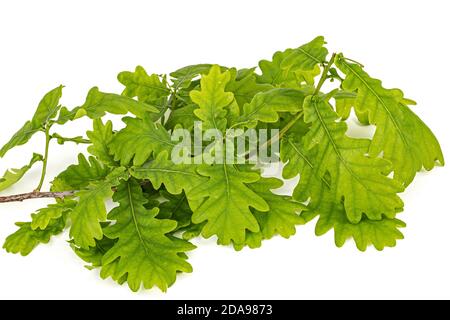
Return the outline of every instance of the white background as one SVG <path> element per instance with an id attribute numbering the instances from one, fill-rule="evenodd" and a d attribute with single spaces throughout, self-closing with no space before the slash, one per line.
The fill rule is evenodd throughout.
<path id="1" fill-rule="evenodd" d="M 142 65 L 150 72 L 167 73 L 185 65 L 208 62 L 240 67 L 254 66 L 260 58 L 270 58 L 273 52 L 305 43 L 320 34 L 326 37 L 330 51 L 343 51 L 348 56 L 364 63 L 369 74 L 383 79 L 386 87 L 401 87 L 406 95 L 420 103 L 414 109 L 435 132 L 448 159 L 450 111 L 448 101 L 450 69 L 448 59 L 449 1 L 281 1 L 111 1 L 15 1 L 0 1 L 0 145 L 30 117 L 43 94 L 61 83 L 65 85 L 62 103 L 72 108 L 82 103 L 89 88 L 97 84 L 102 91 L 121 92 L 121 86 L 116 80 L 116 73 Z M 87 271 L 65 242 L 67 236 L 56 237 L 48 246 L 41 246 L 26 258 L 0 251 L 0 298 L 176 299 L 219 298 L 271 299 L 354 298 L 450 298 L 450 253 L 449 168 L 445 167 L 419 174 L 413 184 L 402 196 L 406 203 L 405 210 L 400 216 L 408 225 L 404 232 L 406 239 L 399 242 L 396 248 L 378 252 L 372 248 L 361 254 L 351 242 L 339 250 L 334 245 L 332 232 L 319 238 L 314 235 L 314 223 L 299 227 L 297 235 L 289 240 L 279 238 L 266 242 L 261 249 L 236 252 L 230 248 L 216 246 L 212 240 L 197 241 L 199 248 L 189 255 L 195 273 L 180 276 L 175 285 L 165 294 L 155 290 L 133 293 L 125 286 L 120 287 L 109 280 L 101 280 L 96 272 Z M 27 220 L 30 213 L 48 202 L 37 200 L 0 206 L 0 242 L 15 229 L 13 222 Z M 0 171 L 25 164 L 33 151 L 43 152 L 43 136 L 37 136 L 29 146 L 16 149 L 0 160 Z M 76 160 L 77 147 L 52 145 L 49 178 Z M 37 183 L 40 168 L 36 167 L 17 185 L 6 193 L 30 192 Z M 88 120 L 71 123 L 61 132 L 68 136 L 81 134 L 91 126 Z"/>

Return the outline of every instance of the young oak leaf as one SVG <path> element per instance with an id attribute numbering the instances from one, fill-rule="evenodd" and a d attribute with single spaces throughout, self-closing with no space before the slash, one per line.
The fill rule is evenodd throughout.
<path id="1" fill-rule="evenodd" d="M 186 241 L 166 236 L 175 229 L 177 225 L 176 221 L 166 219 L 160 220 L 154 217 L 159 213 L 157 208 L 149 210 L 143 206 L 147 201 L 138 182 L 134 180 L 121 182 L 112 199 L 120 204 L 109 213 L 108 218 L 117 222 L 107 227 L 104 232 L 110 238 L 119 240 L 106 253 L 102 260 L 103 266 L 118 260 L 116 272 L 117 276 L 127 275 L 127 281 L 131 290 L 136 291 L 143 285 L 147 290 L 157 285 L 163 292 L 175 282 L 177 272 L 192 272 L 192 266 L 180 255 L 185 252 L 195 249 L 195 246 Z"/>
<path id="2" fill-rule="evenodd" d="M 246 103 L 250 103 L 254 96 L 259 93 L 264 92 L 273 88 L 273 86 L 269 84 L 257 82 L 257 75 L 254 70 L 255 68 L 246 69 L 242 69 L 236 70 L 235 68 L 229 69 L 231 75 L 230 80 L 227 85 L 225 90 L 228 92 L 232 92 L 238 105 L 241 106 L 245 105 Z"/>
<path id="3" fill-rule="evenodd" d="M 412 182 L 417 171 L 421 171 L 422 167 L 430 171 L 435 165 L 437 161 L 444 165 L 444 159 L 439 143 L 433 133 L 407 105 L 402 92 L 398 89 L 386 89 L 382 87 L 381 81 L 370 77 L 359 65 L 347 62 L 343 56 L 339 54 L 336 64 L 346 77 L 342 85 L 345 90 L 357 91 L 357 96 L 355 102 L 355 109 L 359 112 L 367 112 L 369 123 L 378 126 L 369 149 L 370 156 L 377 157 L 382 151 L 384 158 L 390 160 L 393 164 L 394 178 L 407 185 Z"/>
<path id="4" fill-rule="evenodd" d="M 270 239 L 276 235 L 280 235 L 286 239 L 296 233 L 296 226 L 305 224 L 305 219 L 299 215 L 306 207 L 300 202 L 291 198 L 290 196 L 286 196 L 275 194 L 272 190 L 278 189 L 283 186 L 283 181 L 275 178 L 261 178 L 260 180 L 249 185 L 249 188 L 264 199 L 270 208 L 269 211 L 261 213 L 256 210 L 252 210 L 260 226 L 260 232 L 254 233 L 247 230 L 246 239 L 246 244 L 251 248 L 259 248 L 263 239 Z M 241 249 L 244 246 L 234 245 L 237 250 Z"/>
<path id="5" fill-rule="evenodd" d="M 164 124 L 167 129 L 173 130 L 177 125 L 181 125 L 185 129 L 192 130 L 194 126 L 194 122 L 197 121 L 193 111 L 197 109 L 197 105 L 191 103 L 182 107 L 172 110 L 166 123 Z"/>
<path id="6" fill-rule="evenodd" d="M 319 219 L 317 222 L 315 232 L 318 237 L 326 233 L 334 227 L 335 243 L 337 247 L 342 247 L 345 243 L 347 239 L 352 238 L 360 251 L 365 251 L 369 245 L 373 245 L 376 249 L 380 251 L 387 247 L 394 247 L 397 241 L 404 238 L 403 234 L 398 229 L 407 226 L 403 221 L 396 219 L 391 219 L 384 217 L 380 220 L 371 220 L 364 217 L 360 222 L 355 224 L 348 221 L 343 204 L 336 202 L 333 196 L 333 191 L 325 192 L 325 196 L 321 199 L 319 210 Z"/>
<path id="7" fill-rule="evenodd" d="M 237 123 L 242 123 L 249 127 L 253 127 L 259 122 L 257 121 L 268 123 L 274 123 L 278 121 L 280 112 L 287 112 L 298 113 L 302 108 L 303 102 L 305 97 L 305 93 L 299 90 L 282 88 L 277 88 L 256 94 L 253 98 L 250 103 L 245 104 L 243 108 L 243 115 L 236 120 Z"/>
<path id="8" fill-rule="evenodd" d="M 289 88 L 299 88 L 304 84 L 313 85 L 315 77 L 320 74 L 320 69 L 319 65 L 322 64 L 327 54 L 327 50 L 323 46 L 324 42 L 323 37 L 318 37 L 312 41 L 296 49 L 288 49 L 283 52 L 279 51 L 274 54 L 271 61 L 266 60 L 262 60 L 258 63 L 262 73 L 257 80 L 262 83 L 269 83 L 276 87 Z"/>
<path id="9" fill-rule="evenodd" d="M 305 223 L 304 219 L 299 215 L 306 207 L 300 202 L 293 199 L 289 196 L 284 196 L 276 194 L 271 191 L 281 188 L 283 185 L 283 181 L 275 178 L 262 178 L 258 181 L 248 186 L 266 201 L 270 208 L 269 212 L 260 213 L 255 210 L 255 215 L 260 225 L 261 232 L 264 239 L 269 239 L 278 234 L 285 238 L 289 238 L 290 236 L 294 235 L 296 231 L 295 227 Z"/>
<path id="10" fill-rule="evenodd" d="M 107 121 L 104 125 L 101 119 L 94 119 L 93 122 L 93 131 L 87 131 L 87 135 L 91 142 L 91 144 L 87 150 L 98 159 L 104 163 L 111 166 L 115 164 L 114 158 L 109 149 L 109 145 L 113 138 L 112 121 Z"/>
<path id="11" fill-rule="evenodd" d="M 164 190 L 160 190 L 160 195 L 165 200 L 158 205 L 159 211 L 157 218 L 160 219 L 169 219 L 173 220 L 177 222 L 177 226 L 176 230 L 187 227 L 191 224 L 191 219 L 193 212 L 189 205 L 186 194 L 184 192 L 180 194 L 172 194 Z"/>
<path id="12" fill-rule="evenodd" d="M 199 207 L 194 210 L 192 221 L 197 224 L 207 221 L 202 231 L 202 235 L 206 238 L 217 235 L 219 244 L 227 245 L 232 242 L 238 245 L 245 242 L 245 236 L 246 230 L 254 232 L 258 232 L 260 229 L 257 221 L 250 209 L 251 207 L 259 211 L 264 212 L 270 210 L 269 206 L 265 200 L 249 188 L 247 184 L 254 183 L 260 179 L 259 174 L 251 172 L 239 172 L 234 166 L 225 164 L 218 164 L 210 166 L 204 165 L 196 170 L 202 175 L 209 178 L 207 182 L 200 185 L 187 194 L 189 199 L 202 199 L 207 198 Z"/>
<path id="13" fill-rule="evenodd" d="M 103 235 L 102 228 L 100 222 L 106 221 L 107 215 L 105 204 L 105 199 L 111 197 L 113 193 L 112 188 L 118 185 L 122 179 L 126 178 L 125 168 L 121 167 L 115 169 L 105 177 L 103 181 L 95 182 L 91 183 L 85 190 L 78 191 L 75 195 L 79 198 L 78 203 L 73 210 L 71 214 L 71 218 L 72 224 L 70 230 L 70 236 L 76 245 L 82 248 L 87 248 L 95 245 L 95 239 L 101 239 Z"/>
<path id="14" fill-rule="evenodd" d="M 120 161 L 121 165 L 128 165 L 132 159 L 135 166 L 140 166 L 146 162 L 152 154 L 158 154 L 166 150 L 170 154 L 171 150 L 177 143 L 172 141 L 169 132 L 160 124 L 155 124 L 148 116 L 141 119 L 126 117 L 123 120 L 127 126 L 116 134 L 109 145 L 109 147 L 116 161 Z"/>
<path id="15" fill-rule="evenodd" d="M 91 119 L 97 119 L 102 117 L 107 113 L 123 115 L 129 112 L 140 118 L 146 117 L 149 113 L 157 113 L 160 111 L 153 106 L 146 104 L 146 103 L 137 101 L 128 97 L 116 94 L 102 92 L 96 87 L 94 87 L 89 90 L 85 103 L 81 107 Z"/>
<path id="16" fill-rule="evenodd" d="M 44 208 L 37 210 L 35 213 L 31 214 L 32 220 L 30 225 L 32 230 L 45 230 L 48 226 L 52 220 L 58 219 L 64 215 L 68 215 L 72 210 L 76 206 L 77 202 L 69 199 L 64 199 L 64 201 L 61 201 L 54 204 L 51 204 Z"/>
<path id="17" fill-rule="evenodd" d="M 71 247 L 79 258 L 89 264 L 85 266 L 88 270 L 92 270 L 97 268 L 101 268 L 100 275 L 101 279 L 106 279 L 110 277 L 115 281 L 120 284 L 126 283 L 127 278 L 127 274 L 120 276 L 117 271 L 119 260 L 115 260 L 115 261 L 105 265 L 103 263 L 103 258 L 107 251 L 108 251 L 117 243 L 117 239 L 111 239 L 105 236 L 101 239 L 95 241 L 96 245 L 92 247 L 86 248 L 81 248 L 77 246 L 72 242 Z"/>
<path id="18" fill-rule="evenodd" d="M 0 191 L 2 191 L 8 188 L 18 182 L 32 167 L 35 163 L 43 160 L 43 156 L 35 153 L 29 163 L 21 168 L 17 169 L 10 169 L 5 172 L 2 178 L 0 178 Z"/>
<path id="19" fill-rule="evenodd" d="M 160 99 L 166 97 L 170 94 L 170 90 L 164 80 L 163 82 L 157 74 L 148 75 L 144 68 L 138 65 L 133 72 L 126 71 L 119 73 L 118 78 L 119 82 L 123 84 L 125 88 L 122 95 L 132 98 L 137 97 L 139 101 L 151 104 L 153 104 Z"/>
<path id="20" fill-rule="evenodd" d="M 227 118 L 226 120 L 227 111 L 226 107 L 232 103 L 234 99 L 233 93 L 229 92 L 225 92 L 225 88 L 230 79 L 230 72 L 226 71 L 222 73 L 218 65 L 214 65 L 207 75 L 202 76 L 201 81 L 201 89 L 191 91 L 190 96 L 193 102 L 197 104 L 200 108 L 194 110 L 194 114 L 201 120 L 203 121 L 202 125 L 204 130 L 211 129 L 217 129 L 223 132 L 226 128 L 227 124 Z"/>
<path id="21" fill-rule="evenodd" d="M 160 189 L 163 183 L 166 189 L 166 190 L 172 194 L 181 194 L 183 191 L 187 193 L 188 197 L 193 189 L 207 182 L 208 178 L 201 175 L 196 170 L 199 165 L 189 164 L 174 164 L 168 157 L 167 151 L 158 154 L 156 158 L 140 167 L 134 167 L 131 169 L 131 173 L 135 178 L 151 180 L 150 181 L 156 190 Z"/>
<path id="22" fill-rule="evenodd" d="M 66 226 L 66 215 L 64 214 L 56 219 L 52 219 L 43 230 L 39 229 L 33 230 L 30 222 L 19 222 L 15 224 L 20 228 L 16 232 L 7 237 L 3 246 L 3 247 L 7 252 L 16 254 L 19 253 L 23 256 L 30 254 L 39 244 L 46 244 L 50 241 L 51 237 L 62 233 Z"/>
<path id="23" fill-rule="evenodd" d="M 27 121 L 20 130 L 18 130 L 4 146 L 0 150 L 0 157 L 3 157 L 10 149 L 27 143 L 36 132 L 42 131 L 44 126 L 52 119 L 56 116 L 60 107 L 59 101 L 62 95 L 63 86 L 59 86 L 45 94 L 40 102 L 31 121 Z"/>
<path id="24" fill-rule="evenodd" d="M 198 64 L 194 65 L 191 65 L 183 67 L 169 74 L 172 78 L 173 86 L 176 89 L 187 89 L 191 87 L 198 80 L 193 80 L 201 75 L 204 75 L 208 73 L 213 65 L 211 64 Z M 225 70 L 229 69 L 223 66 L 219 66 L 222 72 L 227 71 Z"/>
<path id="25" fill-rule="evenodd" d="M 298 70 L 307 71 L 312 71 L 319 64 L 324 63 L 327 55 L 328 51 L 324 46 L 325 42 L 324 37 L 318 36 L 310 42 L 295 49 L 282 61 L 281 66 L 282 69 L 294 71 Z"/>
<path id="26" fill-rule="evenodd" d="M 320 176 L 324 178 L 329 175 L 332 183 L 336 186 L 336 196 L 335 201 L 340 202 L 344 197 L 344 205 L 349 220 L 353 223 L 359 222 L 364 214 L 371 220 L 380 220 L 383 215 L 392 218 L 403 207 L 403 203 L 396 193 L 402 192 L 403 188 L 400 183 L 387 177 L 383 173 L 387 172 L 390 166 L 389 162 L 380 158 L 370 158 L 365 156 L 370 144 L 370 140 L 364 139 L 357 139 L 346 136 L 347 126 L 344 122 L 336 122 L 338 116 L 325 101 L 317 97 L 308 97 L 305 101 L 304 109 L 305 115 L 305 122 L 311 123 L 311 128 L 304 138 L 305 143 L 308 149 L 317 148 L 317 165 Z"/>
<path id="27" fill-rule="evenodd" d="M 100 162 L 93 157 L 89 157 L 89 161 L 83 154 L 78 154 L 78 164 L 71 165 L 57 176 L 52 182 L 51 191 L 55 192 L 62 191 L 84 190 L 90 184 L 94 182 L 103 180 L 110 172 L 110 170 Z"/>
<path id="28" fill-rule="evenodd" d="M 300 180 L 294 191 L 293 197 L 299 201 L 304 202 L 308 201 L 307 211 L 302 212 L 302 217 L 308 222 L 318 216 L 320 217 L 316 225 L 316 235 L 320 236 L 326 233 L 331 229 L 334 229 L 335 238 L 335 242 L 338 247 L 342 247 L 347 239 L 353 238 L 359 250 L 364 251 L 369 245 L 373 244 L 377 250 L 381 250 L 385 247 L 392 247 L 396 245 L 396 240 L 403 239 L 403 234 L 397 229 L 405 225 L 399 220 L 384 217 L 380 220 L 369 220 L 364 216 L 359 223 L 351 223 L 348 219 L 343 204 L 336 201 L 336 192 L 328 179 L 320 175 L 317 158 L 317 150 L 307 150 L 302 142 L 294 137 L 288 137 L 282 140 L 281 149 L 281 157 L 283 162 L 287 163 L 283 170 L 283 177 L 287 179 L 293 178 L 300 173 Z"/>

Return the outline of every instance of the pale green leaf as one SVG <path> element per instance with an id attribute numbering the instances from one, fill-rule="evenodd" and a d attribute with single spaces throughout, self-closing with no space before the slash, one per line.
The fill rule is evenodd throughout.
<path id="1" fill-rule="evenodd" d="M 335 241 L 336 246 L 341 247 L 345 244 L 346 240 L 352 238 L 360 251 L 365 251 L 369 245 L 373 245 L 378 250 L 382 250 L 386 247 L 395 247 L 397 240 L 403 239 L 403 235 L 398 229 L 406 226 L 401 220 L 384 218 L 380 220 L 370 220 L 364 217 L 359 223 L 355 224 L 349 222 L 347 218 L 342 204 L 336 203 L 332 196 L 330 199 L 324 198 L 320 208 L 320 217 L 316 225 L 316 234 L 319 236 L 324 234 L 334 227 Z"/>
<path id="2" fill-rule="evenodd" d="M 112 140 L 113 136 L 113 130 L 112 121 L 107 121 L 104 125 L 102 119 L 95 119 L 93 122 L 93 131 L 87 131 L 87 135 L 90 140 L 92 144 L 88 147 L 87 151 L 104 163 L 110 165 L 114 165 L 115 163 L 114 158 L 111 153 L 109 149 L 109 144 Z"/>
<path id="3" fill-rule="evenodd" d="M 52 119 L 56 116 L 60 108 L 59 101 L 62 94 L 62 90 L 63 86 L 59 86 L 49 92 L 44 96 L 40 102 L 34 115 L 31 121 L 27 121 L 20 130 L 18 130 L 4 146 L 0 150 L 0 157 L 3 157 L 9 150 L 13 148 L 27 143 L 35 133 L 39 131 L 43 131 L 43 127 Z"/>
<path id="4" fill-rule="evenodd" d="M 310 42 L 295 49 L 282 61 L 281 66 L 282 69 L 294 71 L 296 70 L 311 71 L 319 64 L 324 63 L 329 50 L 322 46 L 325 44 L 324 37 L 318 36 Z"/>
<path id="5" fill-rule="evenodd" d="M 382 86 L 381 81 L 370 77 L 359 65 L 347 62 L 341 54 L 336 62 L 339 69 L 347 75 L 343 84 L 344 89 L 351 91 L 357 90 L 357 96 L 355 102 L 355 107 L 358 112 L 367 112 L 369 123 L 378 126 L 369 149 L 369 155 L 376 157 L 383 153 L 383 158 L 387 159 L 393 163 L 394 178 L 407 185 L 412 181 L 417 171 L 422 169 L 431 170 L 438 160 L 443 166 L 444 160 L 441 148 L 436 138 L 432 132 L 421 120 L 405 103 L 402 91 L 398 89 L 386 89 Z"/>
<path id="6" fill-rule="evenodd" d="M 234 99 L 233 93 L 229 92 L 225 92 L 225 88 L 230 79 L 230 75 L 229 71 L 221 72 L 219 66 L 214 65 L 207 75 L 202 76 L 201 81 L 201 87 L 200 91 L 196 90 L 191 91 L 190 96 L 193 102 L 199 106 L 199 108 L 193 111 L 199 119 L 203 121 L 202 125 L 204 130 L 211 129 L 225 130 L 227 123 L 226 117 L 227 113 L 226 107 L 232 103 Z"/>
<path id="7" fill-rule="evenodd" d="M 80 107 L 86 111 L 87 116 L 93 119 L 101 118 L 107 113 L 123 115 L 130 112 L 136 116 L 141 118 L 151 113 L 157 113 L 160 111 L 152 106 L 142 102 L 139 102 L 128 97 L 111 93 L 102 93 L 97 87 L 93 87 L 88 94 L 85 103 Z"/>
<path id="8" fill-rule="evenodd" d="M 403 203 L 396 193 L 403 191 L 402 185 L 384 175 L 388 170 L 390 166 L 389 162 L 380 158 L 371 158 L 366 156 L 371 140 L 363 139 L 357 139 L 346 136 L 347 126 L 342 122 L 337 122 L 338 116 L 327 103 L 316 97 L 310 97 L 305 100 L 304 110 L 306 123 L 311 123 L 311 129 L 304 138 L 307 149 L 317 148 L 317 161 L 316 165 L 319 169 L 319 175 L 323 178 L 329 175 L 332 183 L 336 186 L 335 202 L 340 202 L 344 197 L 345 210 L 350 221 L 354 223 L 359 222 L 364 214 L 369 218 L 375 220 L 381 219 L 383 215 L 392 218 L 403 208 Z"/>
<path id="9" fill-rule="evenodd" d="M 70 237 L 73 238 L 75 244 L 82 248 L 87 248 L 95 245 L 95 239 L 101 239 L 103 235 L 102 228 L 100 222 L 106 221 L 107 214 L 105 204 L 105 200 L 113 195 L 112 187 L 117 186 L 120 182 L 120 180 L 126 177 L 125 169 L 121 167 L 115 169 L 102 181 L 91 183 L 87 189 L 77 192 L 76 195 L 79 199 L 78 203 L 71 213 L 71 219 L 72 223 L 70 231 Z"/>
<path id="10" fill-rule="evenodd" d="M 343 204 L 336 201 L 336 191 L 332 190 L 332 186 L 328 178 L 320 175 L 319 165 L 321 161 L 317 161 L 318 150 L 307 150 L 299 140 L 295 140 L 293 136 L 283 139 L 281 146 L 281 157 L 283 162 L 287 162 L 283 171 L 283 177 L 288 179 L 294 177 L 300 172 L 300 180 L 294 191 L 294 198 L 302 202 L 308 202 L 307 211 L 302 212 L 302 216 L 307 222 L 319 215 L 319 219 L 316 226 L 316 235 L 322 235 L 334 228 L 336 246 L 341 247 L 348 238 L 353 238 L 358 248 L 363 251 L 372 243 L 379 251 L 386 247 L 395 246 L 396 241 L 403 238 L 402 234 L 397 229 L 403 226 L 402 222 L 396 219 L 389 219 L 384 217 L 380 220 L 369 220 L 364 215 L 359 223 L 351 223 L 348 219 Z"/>
<path id="11" fill-rule="evenodd" d="M 39 128 L 43 126 L 43 125 L 47 123 L 56 116 L 61 106 L 60 107 L 59 101 L 62 95 L 63 86 L 59 86 L 46 94 L 40 102 L 34 115 L 31 121 L 32 128 Z"/>
<path id="12" fill-rule="evenodd" d="M 43 160 L 43 159 L 42 155 L 34 153 L 32 158 L 28 164 L 19 169 L 10 169 L 5 172 L 2 178 L 0 178 L 0 191 L 2 191 L 8 188 L 18 182 L 32 167 L 35 163 Z"/>
<path id="13" fill-rule="evenodd" d="M 3 247 L 7 252 L 16 254 L 19 253 L 23 256 L 29 255 L 38 244 L 46 244 L 50 241 L 51 237 L 59 234 L 66 228 L 66 218 L 64 215 L 56 219 L 51 220 L 44 230 L 36 229 L 38 230 L 32 230 L 30 222 L 25 223 L 21 222 L 15 223 L 19 228 L 16 232 L 7 237 L 3 246 Z"/>
<path id="14" fill-rule="evenodd" d="M 51 204 L 44 208 L 37 210 L 35 213 L 31 214 L 32 219 L 31 224 L 31 229 L 34 230 L 40 229 L 41 230 L 45 230 L 48 226 L 51 221 L 60 218 L 64 215 L 69 213 L 76 205 L 76 201 L 66 199 L 55 204 Z"/>
<path id="15" fill-rule="evenodd" d="M 159 99 L 167 97 L 170 93 L 170 91 L 165 80 L 161 80 L 161 77 L 155 74 L 148 75 L 144 68 L 140 66 L 137 66 L 134 72 L 125 71 L 118 74 L 118 79 L 125 87 L 122 95 L 132 98 L 137 97 L 139 101 L 152 104 L 158 101 Z"/>
<path id="16" fill-rule="evenodd" d="M 200 75 L 207 74 L 213 65 L 211 64 L 199 64 L 195 65 L 192 65 L 181 68 L 169 74 L 173 79 L 174 86 L 177 88 L 181 88 L 182 87 L 187 88 L 190 84 L 192 80 Z M 222 72 L 227 69 L 221 66 Z"/>
<path id="17" fill-rule="evenodd" d="M 27 143 L 36 132 L 41 131 L 41 127 L 35 128 L 34 128 L 31 122 L 32 121 L 27 121 L 23 126 L 23 127 L 16 132 L 11 138 L 0 150 L 0 157 L 2 157 L 11 149 L 17 146 L 19 146 Z"/>

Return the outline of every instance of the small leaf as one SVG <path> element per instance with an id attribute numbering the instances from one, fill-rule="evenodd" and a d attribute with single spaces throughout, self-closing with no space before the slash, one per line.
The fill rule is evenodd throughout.
<path id="1" fill-rule="evenodd" d="M 51 204 L 44 208 L 40 209 L 35 213 L 31 214 L 32 219 L 31 224 L 31 229 L 34 230 L 40 229 L 41 230 L 45 230 L 48 226 L 52 220 L 59 219 L 64 215 L 70 212 L 76 205 L 76 201 L 66 199 L 62 201 L 55 204 Z"/>
<path id="2" fill-rule="evenodd" d="M 273 88 L 270 84 L 258 83 L 257 80 L 257 76 L 253 69 L 241 69 L 236 71 L 235 69 L 229 69 L 232 74 L 231 79 L 228 83 L 226 87 L 226 92 L 232 92 L 235 98 L 238 105 L 241 106 L 245 105 L 246 103 L 250 103 L 256 94 L 269 90 Z"/>
<path id="3" fill-rule="evenodd" d="M 93 131 L 87 131 L 87 135 L 91 141 L 92 145 L 88 147 L 88 152 L 104 163 L 110 165 L 114 165 L 115 163 L 114 158 L 111 153 L 109 149 L 109 145 L 113 138 L 112 123 L 111 121 L 107 121 L 104 125 L 101 119 L 95 119 L 93 122 Z"/>
<path id="4" fill-rule="evenodd" d="M 152 104 L 156 102 L 162 98 L 166 97 L 171 93 L 165 82 L 161 81 L 160 77 L 156 74 L 148 75 L 144 68 L 138 65 L 133 73 L 128 71 L 122 72 L 118 75 L 118 79 L 125 87 L 125 88 L 122 94 L 127 97 L 132 98 L 137 97 L 139 101 L 147 103 Z"/>
<path id="5" fill-rule="evenodd" d="M 103 117 L 106 112 L 113 114 L 118 114 L 123 115 L 129 112 L 141 118 L 145 116 L 149 113 L 157 113 L 160 111 L 152 106 L 142 102 L 139 102 L 130 98 L 116 94 L 100 92 L 97 87 L 93 87 L 89 92 L 85 102 L 85 103 L 80 107 L 86 111 L 87 116 L 93 119 L 97 119 Z"/>
<path id="6" fill-rule="evenodd" d="M 2 191 L 8 188 L 18 182 L 32 167 L 35 163 L 43 160 L 43 159 L 42 155 L 38 154 L 35 153 L 29 163 L 29 164 L 19 169 L 11 169 L 7 170 L 2 178 L 0 178 L 0 191 Z"/>
<path id="7" fill-rule="evenodd" d="M 47 123 L 56 116 L 60 108 L 59 101 L 62 95 L 63 86 L 59 86 L 46 94 L 40 102 L 36 111 L 31 121 L 32 128 L 39 128 L 43 126 L 43 125 Z"/>
<path id="8" fill-rule="evenodd" d="M 0 150 L 0 157 L 3 157 L 9 150 L 13 148 L 27 143 L 35 133 L 39 131 L 43 131 L 43 127 L 52 119 L 56 116 L 58 111 L 60 108 L 59 101 L 62 94 L 62 90 L 63 86 L 59 86 L 49 92 L 44 96 L 40 102 L 34 115 L 31 121 L 27 121 L 20 130 L 15 133 L 11 138 Z"/>
<path id="9" fill-rule="evenodd" d="M 51 237 L 60 234 L 65 228 L 66 224 L 66 220 L 65 216 L 61 216 L 60 218 L 51 220 L 44 230 L 36 229 L 38 230 L 32 230 L 30 222 L 25 223 L 21 222 L 15 223 L 19 228 L 16 232 L 7 237 L 3 246 L 3 247 L 7 252 L 16 254 L 19 253 L 23 256 L 30 254 L 37 245 L 41 244 L 46 244 L 50 241 Z"/>
<path id="10" fill-rule="evenodd" d="M 196 65 L 192 65 L 181 68 L 169 74 L 173 78 L 174 86 L 179 88 L 184 87 L 188 87 L 193 79 L 200 75 L 207 74 L 213 65 L 211 64 L 198 64 Z M 227 68 L 221 67 L 222 71 L 223 71 Z"/>
<path id="11" fill-rule="evenodd" d="M 281 66 L 282 69 L 311 71 L 317 66 L 315 65 L 325 62 L 328 51 L 323 45 L 325 44 L 324 37 L 320 36 L 314 39 L 310 42 L 295 49 L 282 61 Z"/>
<path id="12" fill-rule="evenodd" d="M 227 123 L 226 117 L 227 113 L 226 107 L 233 103 L 234 97 L 231 92 L 225 92 L 225 88 L 230 79 L 230 75 L 229 70 L 221 73 L 219 65 L 214 65 L 207 75 L 202 76 L 201 81 L 201 89 L 191 91 L 190 96 L 193 102 L 197 104 L 200 108 L 194 110 L 194 114 L 201 120 L 203 121 L 203 130 L 212 129 L 217 129 L 224 131 L 226 127 Z"/>

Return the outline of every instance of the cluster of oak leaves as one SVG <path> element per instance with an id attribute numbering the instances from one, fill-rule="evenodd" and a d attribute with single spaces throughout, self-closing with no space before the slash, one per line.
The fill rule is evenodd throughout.
<path id="1" fill-rule="evenodd" d="M 359 64 L 339 54 L 330 59 L 322 36 L 298 48 L 275 53 L 271 60 L 260 60 L 258 68 L 238 69 L 206 64 L 189 66 L 167 75 L 148 74 L 141 66 L 133 72 L 121 72 L 117 78 L 126 87 L 121 95 L 101 92 L 96 87 L 90 90 L 84 104 L 71 110 L 59 104 L 63 87 L 56 88 L 45 95 L 32 119 L 25 124 L 0 151 L 1 158 L 12 148 L 27 143 L 34 133 L 42 132 L 59 142 L 88 143 L 89 157 L 79 154 L 77 164 L 71 165 L 51 182 L 51 192 L 77 191 L 73 194 L 31 214 L 31 222 L 17 224 L 19 229 L 7 238 L 4 247 L 7 251 L 27 255 L 39 244 L 49 242 L 51 237 L 69 229 L 71 248 L 93 268 L 100 268 L 102 278 L 110 277 L 120 283 L 127 282 L 132 290 L 156 286 L 164 290 L 174 283 L 178 272 L 192 272 L 186 253 L 196 248 L 188 241 L 196 236 L 215 237 L 220 245 L 233 245 L 236 249 L 260 247 L 262 241 L 280 235 L 287 238 L 295 233 L 296 227 L 317 217 L 316 232 L 320 236 L 333 228 L 337 247 L 352 237 L 360 251 L 372 244 L 378 251 L 404 237 L 398 229 L 406 225 L 395 217 L 404 207 L 399 195 L 414 179 L 416 172 L 444 163 L 442 152 L 434 135 L 407 105 L 415 104 L 398 89 L 385 89 L 379 80 L 370 77 Z M 284 163 L 283 178 L 301 177 L 291 197 L 272 192 L 284 185 L 281 179 L 261 177 L 261 170 L 247 165 L 215 164 L 175 164 L 169 159 L 174 143 L 170 138 L 170 131 L 178 127 L 193 130 L 194 121 L 203 121 L 203 129 L 216 128 L 225 133 L 228 128 L 280 128 L 280 160 Z M 49 131 L 51 127 L 68 123 L 82 117 L 93 119 L 93 130 L 87 132 L 87 137 L 64 138 Z M 376 125 L 373 139 L 358 139 L 347 136 L 347 119 L 353 109 L 361 125 Z M 17 182 L 34 164 L 45 160 L 42 155 L 34 154 L 30 163 L 22 168 L 9 170 L 0 181 L 0 191 Z M 105 123 L 102 118 L 106 113 L 124 115 L 125 128 L 115 132 L 110 121 Z M 323 80 L 332 80 L 337 89 L 325 93 L 315 88 L 321 75 Z M 117 206 L 108 213 L 104 202 L 112 197 Z"/>

